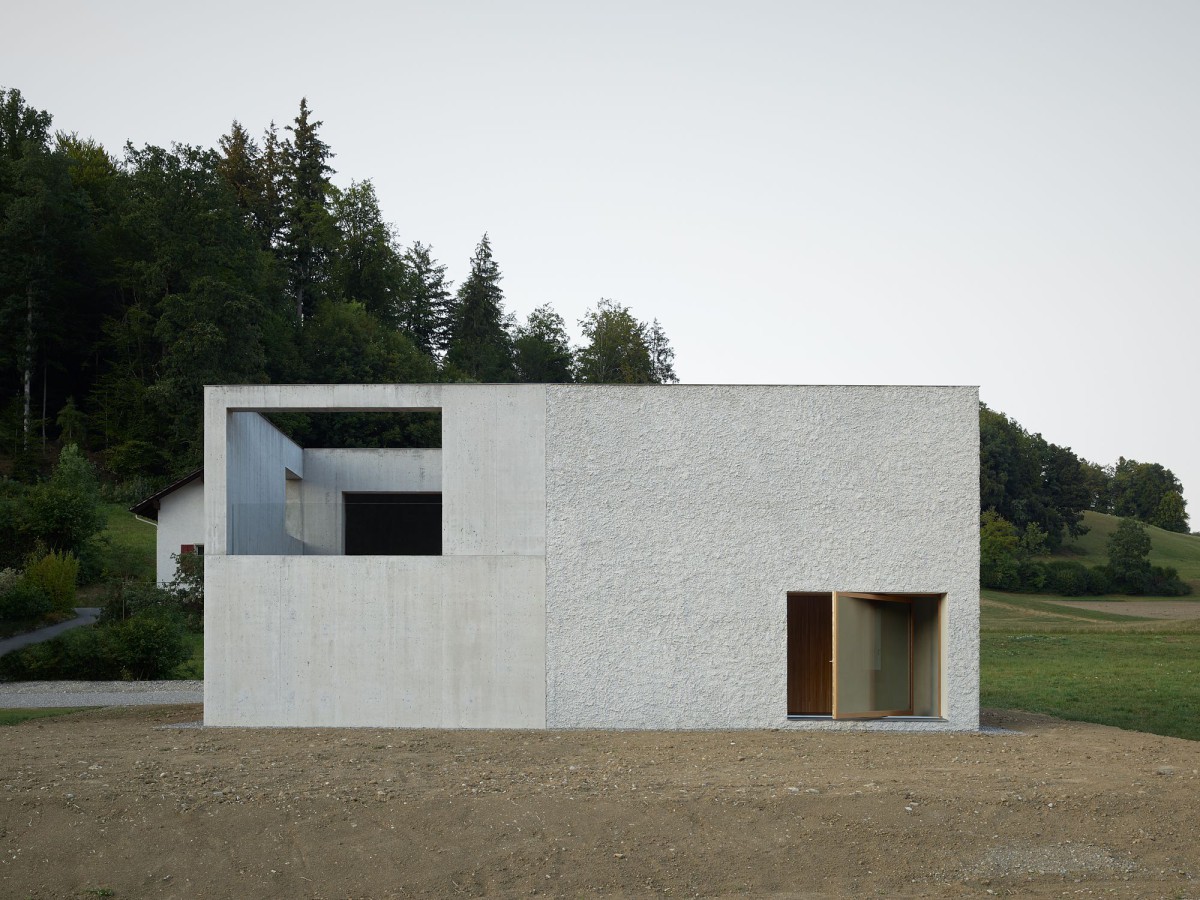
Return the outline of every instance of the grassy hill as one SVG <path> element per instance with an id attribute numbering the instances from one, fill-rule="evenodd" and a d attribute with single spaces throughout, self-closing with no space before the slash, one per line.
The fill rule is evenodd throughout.
<path id="1" fill-rule="evenodd" d="M 1173 567 L 1178 570 L 1181 579 L 1190 583 L 1196 593 L 1200 595 L 1200 536 L 1170 532 L 1153 526 L 1145 526 L 1152 543 L 1150 558 L 1152 565 Z M 1088 565 L 1102 565 L 1107 563 L 1107 542 L 1110 535 L 1115 531 L 1120 519 L 1111 515 L 1088 511 L 1084 515 L 1084 522 L 1089 528 L 1088 533 L 1077 539 L 1066 538 L 1061 550 L 1054 558 L 1074 559 Z"/>

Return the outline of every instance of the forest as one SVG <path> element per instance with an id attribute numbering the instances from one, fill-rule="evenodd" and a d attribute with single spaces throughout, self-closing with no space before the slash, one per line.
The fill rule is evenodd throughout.
<path id="1" fill-rule="evenodd" d="M 303 99 L 290 125 L 269 124 L 257 138 L 235 120 L 214 149 L 173 143 L 169 148 L 127 144 L 119 155 L 78 133 L 53 129 L 52 115 L 29 104 L 17 89 L 0 89 L 0 456 L 11 460 L 10 477 L 30 483 L 49 473 L 60 446 L 77 444 L 114 484 L 159 485 L 201 464 L 202 387 L 219 383 L 492 382 L 676 383 L 673 350 L 660 322 L 640 320 L 621 302 L 600 298 L 579 323 L 584 341 L 572 347 L 563 318 L 547 303 L 519 321 L 505 306 L 501 267 L 484 232 L 457 287 L 427 243 L 400 244 L 368 178 L 339 189 L 332 181 L 334 151 L 321 139 L 321 123 Z M 419 423 L 386 433 L 393 445 L 424 440 Z M 379 436 L 363 421 L 339 435 L 349 445 Z M 293 420 L 288 426 L 313 438 L 314 423 Z"/>
<path id="2" fill-rule="evenodd" d="M 572 347 L 563 318 L 547 303 L 519 321 L 506 309 L 501 270 L 485 232 L 456 287 L 429 245 L 417 240 L 403 247 L 383 214 L 370 179 L 334 186 L 333 151 L 321 138 L 321 123 L 303 99 L 293 120 L 281 129 L 271 122 L 257 138 L 235 120 L 216 147 L 126 145 L 118 158 L 92 139 L 52 128 L 52 117 L 12 89 L 0 90 L 0 446 L 13 480 L 31 483 L 50 473 L 60 447 L 73 444 L 100 467 L 104 482 L 155 487 L 200 465 L 202 387 L 213 383 L 496 382 L 676 383 L 673 349 L 659 321 L 639 319 L 621 302 L 600 298 L 579 323 L 584 341 Z M 1168 468 L 1125 458 L 1108 467 L 1085 460 L 985 406 L 980 409 L 980 510 L 1050 552 L 1083 529 L 1083 510 L 1107 512 L 1182 533 L 1189 529 L 1182 485 Z M 385 431 L 361 419 L 333 427 L 295 419 L 281 424 L 302 435 L 352 446 L 381 438 L 396 446 L 432 439 L 419 420 Z"/>

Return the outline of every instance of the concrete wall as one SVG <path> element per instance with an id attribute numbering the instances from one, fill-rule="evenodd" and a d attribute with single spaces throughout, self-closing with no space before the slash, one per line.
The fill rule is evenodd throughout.
<path id="1" fill-rule="evenodd" d="M 211 724 L 657 728 L 768 727 L 968 729 L 978 722 L 978 396 L 974 388 L 704 386 L 348 385 L 211 388 L 206 391 L 207 524 L 206 721 Z M 227 549 L 261 546 L 227 526 L 225 509 L 269 475 L 282 497 L 286 446 L 243 423 L 243 413 L 252 410 L 442 410 L 443 557 L 288 556 L 295 549 L 279 539 L 283 514 L 262 520 L 275 555 L 227 555 Z M 832 590 L 945 594 L 943 721 L 798 722 L 786 718 L 786 592 Z"/>
<path id="2" fill-rule="evenodd" d="M 202 478 L 198 478 L 162 498 L 160 502 L 156 539 L 157 578 L 159 583 L 166 584 L 173 580 L 177 570 L 177 565 L 171 554 L 179 555 L 182 545 L 204 544 L 205 540 L 204 521 L 204 484 Z"/>
<path id="3" fill-rule="evenodd" d="M 653 387 L 547 387 L 547 722 L 550 727 L 646 728 L 769 727 L 976 728 L 978 720 L 978 460 L 977 393 L 973 388 L 701 386 Z M 791 722 L 786 718 L 786 595 L 788 591 L 946 592 L 946 670 L 943 689 L 945 723 L 877 721 L 867 723 Z"/>
<path id="4" fill-rule="evenodd" d="M 302 553 L 301 541 L 288 533 L 285 527 L 286 479 L 288 469 L 302 478 L 304 473 L 302 450 L 262 416 L 253 412 L 235 412 L 228 416 L 226 451 L 228 553 L 266 555 Z M 206 458 L 206 477 L 211 477 Z M 210 545 L 206 544 L 206 550 L 211 553 Z"/>
<path id="5" fill-rule="evenodd" d="M 205 723 L 211 725 L 297 726 L 545 727 L 544 559 L 537 557 L 436 557 L 223 556 L 206 558 Z"/>
<path id="6" fill-rule="evenodd" d="M 442 426 L 444 555 L 545 555 L 545 387 L 540 385 L 453 385 L 443 388 Z"/>
<path id="7" fill-rule="evenodd" d="M 227 479 L 209 484 L 207 531 L 216 537 L 229 532 L 228 549 L 206 559 L 205 722 L 216 725 L 344 725 L 480 727 L 545 727 L 545 561 L 544 388 L 540 386 L 438 386 L 372 385 L 364 386 L 255 386 L 206 389 L 206 465 L 214 465 Z M 386 458 L 338 451 L 306 451 L 299 494 L 361 490 L 441 489 L 443 497 L 443 557 L 348 557 L 325 555 L 244 555 L 240 548 L 252 545 L 225 521 L 224 509 L 236 506 L 243 490 L 264 492 L 251 482 L 275 471 L 280 446 L 262 438 L 257 443 L 267 462 L 252 457 L 240 418 L 251 410 L 380 411 L 441 409 L 444 449 Z M 282 513 L 262 521 L 268 531 L 286 523 Z M 332 547 L 327 529 L 314 551 Z M 287 496 L 281 471 L 278 481 L 280 503 Z M 330 470 L 340 461 L 347 465 L 335 479 Z"/>
<path id="8" fill-rule="evenodd" d="M 304 554 L 309 555 L 339 555 L 344 552 L 344 511 L 342 496 L 343 492 L 441 492 L 442 477 L 441 451 L 437 449 L 325 449 L 304 449 L 304 478 L 299 483 Z"/>

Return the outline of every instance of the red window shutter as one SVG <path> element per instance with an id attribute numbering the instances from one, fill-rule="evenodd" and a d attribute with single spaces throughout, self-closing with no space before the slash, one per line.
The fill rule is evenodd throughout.
<path id="1" fill-rule="evenodd" d="M 195 552 L 195 544 L 183 544 L 180 548 L 180 554 L 183 555 L 187 554 L 191 554 Z"/>

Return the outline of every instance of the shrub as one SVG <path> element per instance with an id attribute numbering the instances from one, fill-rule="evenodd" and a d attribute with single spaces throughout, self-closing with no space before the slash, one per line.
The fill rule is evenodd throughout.
<path id="1" fill-rule="evenodd" d="M 99 488 L 93 467 L 73 444 L 62 448 L 58 462 L 50 478 L 32 487 L 26 495 L 24 515 L 27 529 L 52 548 L 77 552 L 88 539 L 102 530 L 105 524 L 103 513 L 99 505 Z"/>
<path id="2" fill-rule="evenodd" d="M 0 598 L 0 620 L 19 621 L 40 619 L 52 610 L 51 600 L 45 589 L 29 578 L 21 577 L 14 582 Z"/>
<path id="3" fill-rule="evenodd" d="M 164 678 L 189 657 L 180 615 L 167 610 L 147 610 L 120 622 L 83 627 L 69 631 L 59 637 L 12 652 L 0 658 L 0 680 L 49 680 L 68 679 L 91 680 Z"/>
<path id="4" fill-rule="evenodd" d="M 1045 564 L 1031 560 L 1023 560 L 1018 565 L 1018 574 L 1021 591 L 1035 593 L 1043 589 L 1047 577 Z"/>
<path id="5" fill-rule="evenodd" d="M 40 587 L 49 599 L 52 610 L 56 612 L 69 613 L 73 612 L 76 594 L 76 582 L 79 566 L 78 560 L 69 552 L 51 551 L 27 567 L 25 577 Z"/>
<path id="6" fill-rule="evenodd" d="M 1015 527 L 992 509 L 980 516 L 980 579 L 983 587 L 1004 590 L 1018 590 L 1021 584 L 1019 571 L 1020 547 L 1018 534 Z"/>
<path id="7" fill-rule="evenodd" d="M 1088 569 L 1087 575 L 1088 581 L 1088 594 L 1097 596 L 1106 594 L 1110 592 L 1112 588 L 1112 580 L 1107 567 L 1095 566 Z"/>
<path id="8" fill-rule="evenodd" d="M 178 615 L 166 610 L 154 610 L 143 612 L 113 626 L 116 652 L 124 677 L 138 680 L 163 678 L 189 657 L 182 620 Z"/>
<path id="9" fill-rule="evenodd" d="M 1152 567 L 1144 583 L 1144 593 L 1156 596 L 1181 596 L 1191 593 L 1191 587 L 1179 579 L 1177 570 L 1171 567 Z"/>
<path id="10" fill-rule="evenodd" d="M 166 611 L 176 613 L 180 611 L 180 600 L 175 594 L 153 583 L 126 580 L 111 582 L 104 600 L 101 622 L 107 624 L 120 622 L 145 612 L 155 611 L 159 612 Z"/>
<path id="11" fill-rule="evenodd" d="M 204 603 L 204 556 L 200 554 L 171 554 L 176 564 L 176 574 L 167 589 L 177 597 L 178 606 L 187 616 L 191 625 L 196 628 L 202 628 Z"/>
<path id="12" fill-rule="evenodd" d="M 1050 592 L 1066 596 L 1082 596 L 1088 592 L 1089 579 L 1087 567 L 1078 562 L 1070 561 L 1056 560 L 1046 564 L 1047 576 L 1047 587 Z"/>

